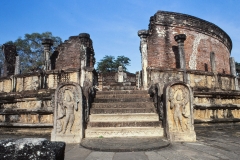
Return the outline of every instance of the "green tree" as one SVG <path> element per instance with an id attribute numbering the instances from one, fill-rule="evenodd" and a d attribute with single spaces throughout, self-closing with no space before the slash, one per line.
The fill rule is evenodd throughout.
<path id="1" fill-rule="evenodd" d="M 126 66 L 129 66 L 130 65 L 130 61 L 131 61 L 128 57 L 122 56 L 118 56 L 116 60 L 114 56 L 109 56 L 107 55 L 97 63 L 97 71 L 101 73 L 116 72 L 118 71 L 118 67 L 121 66 L 122 66 L 124 71 L 128 71 L 127 70 Z"/>
<path id="2" fill-rule="evenodd" d="M 240 63 L 236 62 L 235 61 L 237 75 L 240 75 Z"/>
<path id="3" fill-rule="evenodd" d="M 51 32 L 45 32 L 43 33 L 38 33 L 26 34 L 25 33 L 24 38 L 19 37 L 18 39 L 13 42 L 13 41 L 6 42 L 5 44 L 13 44 L 16 46 L 17 52 L 20 58 L 20 62 L 22 74 L 27 72 L 32 71 L 39 69 L 41 69 L 44 63 L 43 47 L 42 43 L 41 45 L 43 39 L 48 38 L 53 40 L 53 46 L 51 47 L 51 51 L 53 54 L 54 49 L 60 44 L 62 43 L 61 37 L 53 36 Z M 0 58 L 0 63 L 4 64 L 3 63 L 4 61 L 4 57 L 1 49 Z"/>

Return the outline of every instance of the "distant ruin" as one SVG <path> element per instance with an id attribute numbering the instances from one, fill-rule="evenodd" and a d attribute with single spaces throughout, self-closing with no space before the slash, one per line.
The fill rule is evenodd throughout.
<path id="1" fill-rule="evenodd" d="M 140 38 L 140 49 L 142 61 L 141 71 L 135 74 L 121 71 L 121 66 L 118 72 L 104 74 L 96 72 L 94 68 L 95 60 L 95 54 L 92 41 L 89 34 L 83 32 L 77 36 L 72 36 L 62 44 L 51 54 L 49 49 L 52 44 L 51 39 L 45 39 L 42 43 L 44 47 L 44 70 L 38 72 L 21 74 L 19 70 L 19 58 L 14 45 L 3 45 L 5 60 L 3 70 L 3 75 L 0 79 L 0 120 L 1 132 L 6 133 L 13 131 L 23 132 L 23 129 L 33 133 L 41 133 L 43 128 L 48 133 L 52 132 L 52 140 L 58 140 L 62 139 L 67 142 L 80 143 L 82 138 L 100 135 L 94 127 L 123 127 L 134 125 L 132 131 L 121 132 L 121 128 L 114 132 L 114 128 L 109 134 L 105 131 L 100 132 L 112 136 L 129 134 L 135 136 L 147 134 L 151 136 L 150 131 L 154 132 L 153 136 L 164 136 L 173 141 L 196 141 L 196 135 L 194 131 L 195 126 L 214 124 L 238 124 L 240 120 L 240 104 L 239 77 L 237 76 L 235 62 L 231 56 L 232 42 L 230 38 L 221 28 L 207 21 L 189 15 L 163 11 L 159 11 L 151 17 L 148 30 L 137 31 Z M 123 122 L 124 118 L 118 115 L 128 114 L 136 117 L 130 122 Z M 142 106 L 137 102 L 138 98 L 144 100 L 145 90 L 149 97 Z M 136 113 L 145 113 L 149 115 L 155 115 L 153 119 L 144 117 L 139 118 Z M 113 115 L 108 122 L 101 122 L 105 114 Z M 128 97 L 132 95 L 136 96 L 131 100 L 136 102 L 133 110 Z M 135 127 L 144 127 L 152 127 L 148 133 L 142 129 L 138 131 Z M 155 108 L 148 107 L 145 103 L 153 103 Z M 103 117 L 96 121 L 100 113 Z M 117 118 L 122 120 L 121 124 L 117 122 Z M 97 105 L 101 108 L 90 108 Z M 161 129 L 153 130 L 156 126 Z M 124 108 L 124 102 L 128 102 Z M 115 105 L 106 104 L 111 102 Z M 105 104 L 95 104 L 99 102 Z M 145 118 L 146 122 L 141 122 Z M 74 135 L 74 139 L 70 138 Z"/>

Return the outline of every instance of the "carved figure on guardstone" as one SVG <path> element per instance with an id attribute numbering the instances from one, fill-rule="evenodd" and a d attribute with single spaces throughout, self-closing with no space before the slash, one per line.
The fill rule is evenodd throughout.
<path id="1" fill-rule="evenodd" d="M 67 127 L 68 125 L 69 131 L 70 132 L 71 132 L 72 126 L 74 122 L 75 118 L 74 114 L 74 110 L 78 111 L 76 110 L 78 110 L 77 104 L 76 106 L 73 93 L 69 90 L 65 90 L 63 95 L 63 99 L 61 111 L 62 113 L 60 117 L 58 117 L 58 119 L 62 119 L 65 115 L 64 125 L 63 126 L 62 133 L 65 134 Z"/>
<path id="2" fill-rule="evenodd" d="M 164 117 L 164 122 L 166 133 L 167 138 L 171 141 L 196 141 L 196 134 L 194 130 L 194 124 L 193 126 L 194 121 L 193 116 L 193 97 L 192 92 L 190 86 L 183 82 L 172 82 L 165 85 L 163 94 L 164 104 L 164 112 L 166 112 L 166 117 Z"/>
<path id="3" fill-rule="evenodd" d="M 80 143 L 81 139 L 82 139 L 83 133 L 82 109 L 82 91 L 79 85 L 79 84 L 73 82 L 69 82 L 67 83 L 61 83 L 57 88 L 55 92 L 55 96 L 54 117 L 54 127 L 51 136 L 51 140 L 54 141 L 63 141 L 69 143 Z"/>
<path id="4" fill-rule="evenodd" d="M 174 120 L 176 127 L 177 131 L 179 131 L 179 125 L 180 123 L 181 130 L 184 131 L 182 119 L 182 117 L 188 118 L 187 114 L 186 116 L 186 110 L 185 112 L 186 107 L 185 107 L 186 105 L 189 101 L 187 97 L 188 92 L 184 90 L 186 89 L 181 89 L 180 87 L 175 90 L 171 89 L 169 95 L 169 100 L 171 104 L 170 107 L 173 110 Z M 187 128 L 185 129 L 188 129 L 188 126 L 186 125 Z"/>

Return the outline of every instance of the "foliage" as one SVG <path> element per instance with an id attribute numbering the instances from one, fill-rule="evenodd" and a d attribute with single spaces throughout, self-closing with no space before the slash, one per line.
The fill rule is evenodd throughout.
<path id="1" fill-rule="evenodd" d="M 236 62 L 235 61 L 237 75 L 240 75 L 240 63 Z"/>
<path id="2" fill-rule="evenodd" d="M 97 71 L 101 73 L 116 72 L 118 71 L 118 67 L 121 66 L 122 66 L 124 71 L 125 71 L 128 69 L 125 67 L 130 65 L 130 61 L 131 61 L 128 57 L 122 56 L 118 56 L 116 60 L 114 56 L 110 56 L 106 55 L 103 59 L 99 60 L 101 61 L 97 63 Z"/>
<path id="3" fill-rule="evenodd" d="M 20 58 L 20 62 L 22 74 L 27 72 L 36 70 L 41 69 L 44 63 L 43 47 L 42 43 L 41 45 L 43 39 L 48 38 L 52 39 L 53 41 L 53 45 L 51 49 L 51 53 L 53 53 L 54 49 L 62 42 L 61 38 L 56 36 L 53 36 L 51 32 L 46 32 L 42 33 L 38 33 L 26 34 L 25 33 L 24 38 L 19 37 L 18 39 L 13 42 L 13 41 L 6 42 L 5 44 L 13 44 L 16 46 L 17 52 Z M 2 65 L 4 61 L 4 57 L 1 49 L 0 58 L 0 63 L 2 63 Z"/>

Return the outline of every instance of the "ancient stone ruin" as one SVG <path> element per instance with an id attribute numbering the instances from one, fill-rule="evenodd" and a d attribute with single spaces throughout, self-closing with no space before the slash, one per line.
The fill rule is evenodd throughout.
<path id="1" fill-rule="evenodd" d="M 120 65 L 118 71 L 105 74 L 96 72 L 94 68 L 95 60 L 95 54 L 92 41 L 89 34 L 83 32 L 77 36 L 72 36 L 62 44 L 51 54 L 49 49 L 52 44 L 52 40 L 46 39 L 42 42 L 44 49 L 44 69 L 39 72 L 20 74 L 19 69 L 19 59 L 14 46 L 4 45 L 3 49 L 5 58 L 3 75 L 0 79 L 0 124 L 2 133 L 19 132 L 39 133 L 44 132 L 51 134 L 51 141 L 64 141 L 68 143 L 80 143 L 83 138 L 134 137 L 164 137 L 171 141 L 196 141 L 196 134 L 193 127 L 218 125 L 223 123 L 229 125 L 240 123 L 240 103 L 239 78 L 236 73 L 236 69 L 234 59 L 231 55 L 232 43 L 230 37 L 221 28 L 207 21 L 189 15 L 171 12 L 159 11 L 151 17 L 148 30 L 142 30 L 138 31 L 142 64 L 141 70 L 135 74 L 123 71 Z"/>

